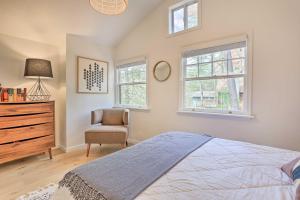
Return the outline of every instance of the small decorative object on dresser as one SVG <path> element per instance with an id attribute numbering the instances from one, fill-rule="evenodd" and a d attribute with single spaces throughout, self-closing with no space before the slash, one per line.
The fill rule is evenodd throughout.
<path id="1" fill-rule="evenodd" d="M 25 87 L 24 89 L 20 88 L 6 88 L 0 87 L 0 102 L 11 102 L 9 103 L 18 102 L 22 102 L 26 101 L 27 91 L 27 90 Z"/>
<path id="2" fill-rule="evenodd" d="M 48 102 L 36 102 L 0 103 L 0 164 L 10 161 L 38 154 L 49 151 L 50 160 L 52 157 L 51 148 L 55 146 L 55 131 L 54 118 L 55 120 L 54 110 L 55 102 L 52 101 Z"/>
<path id="3" fill-rule="evenodd" d="M 78 57 L 77 63 L 78 65 L 78 93 L 96 93 L 94 94 L 108 93 L 108 62 L 93 59 L 81 57 Z"/>
<path id="4" fill-rule="evenodd" d="M 28 92 L 27 98 L 32 101 L 49 101 L 51 96 L 50 92 L 47 89 L 45 85 L 42 81 L 41 79 L 46 79 L 53 78 L 52 68 L 51 66 L 51 62 L 47 60 L 31 58 L 26 59 L 26 60 L 24 76 L 27 78 L 32 78 L 37 79 L 37 81 L 34 85 Z"/>

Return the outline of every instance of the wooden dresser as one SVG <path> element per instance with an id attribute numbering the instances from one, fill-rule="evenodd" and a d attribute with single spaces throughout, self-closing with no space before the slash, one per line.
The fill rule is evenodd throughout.
<path id="1" fill-rule="evenodd" d="M 54 110 L 55 102 L 52 101 L 48 102 L 33 102 L 11 103 L 0 103 L 0 164 L 6 162 L 38 154 L 49 151 L 50 160 L 52 158 L 51 147 L 55 147 L 55 137 Z"/>

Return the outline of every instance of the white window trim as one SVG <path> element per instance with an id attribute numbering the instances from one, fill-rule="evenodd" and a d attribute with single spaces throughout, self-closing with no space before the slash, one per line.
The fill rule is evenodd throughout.
<path id="1" fill-rule="evenodd" d="M 244 34 L 242 35 L 234 36 L 226 38 L 209 41 L 183 47 L 182 50 L 182 54 L 187 51 L 207 48 L 225 45 L 232 43 L 234 43 L 246 41 L 246 45 L 247 49 L 246 55 L 247 59 L 246 60 L 245 83 L 246 84 L 245 91 L 247 93 L 247 97 L 245 100 L 245 104 L 247 107 L 247 112 L 231 112 L 218 110 L 198 109 L 192 109 L 184 108 L 184 65 L 182 55 L 180 57 L 180 61 L 181 65 L 180 70 L 180 75 L 179 100 L 178 113 L 191 114 L 197 114 L 214 116 L 218 116 L 244 118 L 252 119 L 254 116 L 252 113 L 252 60 L 253 56 L 252 47 L 252 37 L 248 36 L 251 34 Z"/>
<path id="2" fill-rule="evenodd" d="M 115 67 L 114 73 L 115 77 L 114 85 L 115 85 L 115 101 L 114 107 L 119 108 L 126 108 L 132 110 L 137 110 L 146 111 L 150 110 L 149 107 L 149 72 L 148 61 L 146 57 L 144 56 L 140 56 L 142 57 L 137 57 L 119 61 L 116 62 Z M 119 103 L 119 94 L 118 75 L 118 69 L 123 65 L 134 63 L 136 63 L 137 62 L 145 62 L 146 64 L 146 105 L 144 106 L 137 106 L 127 105 L 123 105 Z"/>
<path id="3" fill-rule="evenodd" d="M 255 117 L 254 115 L 238 114 L 219 113 L 208 112 L 192 111 L 186 111 L 180 110 L 176 113 L 183 114 L 199 115 L 206 116 L 216 117 L 233 118 L 239 118 L 250 119 L 254 119 Z"/>
<path id="4" fill-rule="evenodd" d="M 184 0 L 169 7 L 168 14 L 168 28 L 167 33 L 168 31 L 167 37 L 172 37 L 177 36 L 182 34 L 200 29 L 200 28 L 202 24 L 201 22 L 202 18 L 202 0 Z M 187 6 L 192 4 L 194 3 L 198 3 L 198 25 L 194 27 L 190 28 L 187 28 L 187 15 L 186 17 L 187 12 L 186 10 Z M 174 27 L 173 24 L 174 23 L 173 18 L 173 11 L 181 8 L 183 8 L 185 9 L 184 14 L 185 14 L 184 19 L 185 20 L 184 25 L 184 30 L 176 32 L 173 32 Z"/>

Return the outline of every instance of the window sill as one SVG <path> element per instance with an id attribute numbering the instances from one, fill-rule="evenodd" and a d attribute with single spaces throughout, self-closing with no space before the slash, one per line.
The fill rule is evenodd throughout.
<path id="1" fill-rule="evenodd" d="M 167 38 L 171 38 L 174 37 L 187 33 L 195 31 L 200 29 L 202 27 L 199 25 L 197 26 L 196 26 L 192 28 L 186 29 L 178 32 L 172 33 L 168 33 Z"/>
<path id="2" fill-rule="evenodd" d="M 150 111 L 150 108 L 148 107 L 135 107 L 125 106 L 115 105 L 114 108 L 121 108 L 128 109 L 134 111 Z"/>
<path id="3" fill-rule="evenodd" d="M 184 110 L 180 110 L 178 111 L 177 112 L 177 113 L 182 114 L 200 115 L 206 116 L 228 118 L 233 118 L 250 119 L 254 119 L 255 117 L 254 115 L 246 114 L 239 114 L 219 113 L 208 112 L 200 111 L 196 111 Z"/>

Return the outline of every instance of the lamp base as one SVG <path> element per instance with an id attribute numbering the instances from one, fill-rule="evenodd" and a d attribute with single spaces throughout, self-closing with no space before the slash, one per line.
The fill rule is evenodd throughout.
<path id="1" fill-rule="evenodd" d="M 47 89 L 44 84 L 39 77 L 37 81 L 34 85 L 28 92 L 27 97 L 30 101 L 49 101 L 51 96 L 50 92 Z"/>

